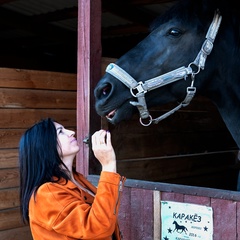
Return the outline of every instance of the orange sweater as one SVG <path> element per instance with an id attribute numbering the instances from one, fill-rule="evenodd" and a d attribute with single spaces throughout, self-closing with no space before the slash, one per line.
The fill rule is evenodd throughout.
<path id="1" fill-rule="evenodd" d="M 34 240 L 55 240 L 91 239 L 108 240 L 112 239 L 112 234 L 115 232 L 117 240 L 121 239 L 117 221 L 119 207 L 120 201 L 120 197 L 125 178 L 116 173 L 106 172 L 101 172 L 97 190 L 82 174 L 75 175 L 75 179 L 83 186 L 94 193 L 96 193 L 95 197 L 79 188 L 69 180 L 67 184 L 65 184 L 65 180 L 62 180 L 58 183 L 44 183 L 38 190 L 34 201 L 34 196 L 31 197 L 29 205 L 29 209 L 30 227 Z"/>

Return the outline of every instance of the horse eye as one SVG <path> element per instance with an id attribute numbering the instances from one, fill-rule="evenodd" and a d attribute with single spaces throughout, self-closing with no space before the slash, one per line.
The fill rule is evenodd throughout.
<path id="1" fill-rule="evenodd" d="M 169 35 L 176 37 L 177 37 L 181 36 L 182 32 L 178 29 L 174 28 L 169 31 Z"/>

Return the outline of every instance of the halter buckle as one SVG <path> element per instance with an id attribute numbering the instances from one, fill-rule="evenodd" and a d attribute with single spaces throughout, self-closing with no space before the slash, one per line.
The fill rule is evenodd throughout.
<path id="1" fill-rule="evenodd" d="M 184 107 L 188 105 L 189 105 L 189 104 L 193 98 L 196 92 L 196 87 L 194 87 L 190 86 L 192 87 L 187 87 L 187 94 L 185 98 L 182 103 L 182 106 Z"/>
<path id="2" fill-rule="evenodd" d="M 133 97 L 137 97 L 141 94 L 145 94 L 147 91 L 145 90 L 143 85 L 144 85 L 142 81 L 138 82 L 137 86 L 133 87 L 134 88 L 130 88 L 130 91 Z"/>

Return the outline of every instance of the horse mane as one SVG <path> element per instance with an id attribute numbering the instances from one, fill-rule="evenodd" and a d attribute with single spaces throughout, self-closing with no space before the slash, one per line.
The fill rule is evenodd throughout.
<path id="1" fill-rule="evenodd" d="M 223 17 L 229 20 L 234 25 L 236 30 L 240 31 L 240 9 L 237 5 L 237 1 L 231 0 L 178 0 L 175 5 L 163 14 L 156 19 L 150 26 L 150 31 L 153 31 L 155 29 L 161 24 L 168 21 L 173 18 L 178 19 L 178 21 L 192 23 L 194 26 L 195 22 L 193 19 L 199 18 L 198 19 L 203 26 L 211 20 L 212 20 L 214 12 L 218 9 Z"/>

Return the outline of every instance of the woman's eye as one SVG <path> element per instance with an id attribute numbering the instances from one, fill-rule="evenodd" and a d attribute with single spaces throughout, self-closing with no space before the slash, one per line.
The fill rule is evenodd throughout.
<path id="1" fill-rule="evenodd" d="M 63 133 L 62 129 L 59 129 L 58 134 L 62 134 Z"/>

